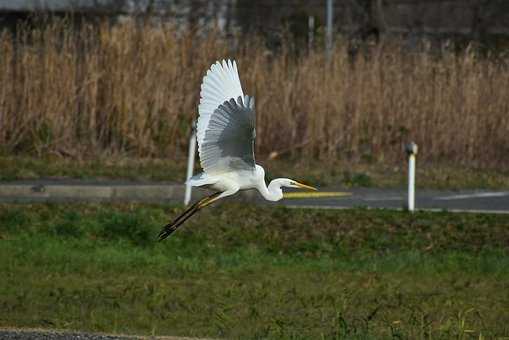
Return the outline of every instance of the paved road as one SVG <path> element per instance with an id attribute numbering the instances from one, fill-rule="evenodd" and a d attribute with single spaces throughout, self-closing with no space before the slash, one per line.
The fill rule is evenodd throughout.
<path id="1" fill-rule="evenodd" d="M 443 191 L 435 190 L 416 190 L 416 209 L 435 210 L 483 212 L 498 213 L 509 213 L 509 191 L 477 190 Z M 342 190 L 351 192 L 351 196 L 323 198 L 312 198 L 294 199 L 286 200 L 285 204 L 298 207 L 305 206 L 318 206 L 324 208 L 349 208 L 356 207 L 379 208 L 405 209 L 407 205 L 407 195 L 405 190 L 391 189 L 367 189 L 360 189 Z"/>
<path id="2" fill-rule="evenodd" d="M 38 202 L 66 202 L 79 201 L 102 202 L 116 201 L 127 202 L 182 202 L 184 190 L 182 185 L 167 183 L 112 181 L 53 180 L 46 181 L 30 181 L 0 182 L 0 203 L 19 202 L 25 203 Z M 416 194 L 416 209 L 423 209 L 502 213 L 509 213 L 509 190 L 502 191 L 490 190 L 467 190 L 451 191 L 421 190 L 417 189 Z M 406 204 L 406 190 L 390 189 L 362 188 L 358 189 L 330 188 L 320 188 L 320 194 L 326 193 L 349 192 L 350 196 L 326 197 L 314 197 L 286 199 L 278 203 L 293 207 L 342 208 L 361 207 L 403 209 Z M 262 202 L 259 196 L 253 191 L 242 194 L 244 199 Z M 204 193 L 199 189 L 193 192 L 193 199 L 197 198 Z"/>

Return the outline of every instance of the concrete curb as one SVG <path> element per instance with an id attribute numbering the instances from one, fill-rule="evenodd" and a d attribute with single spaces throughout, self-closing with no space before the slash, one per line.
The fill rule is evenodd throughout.
<path id="1" fill-rule="evenodd" d="M 184 184 L 164 183 L 146 183 L 115 181 L 102 182 L 98 181 L 64 180 L 43 181 L 26 181 L 8 182 L 0 183 L 0 203 L 40 203 L 97 202 L 122 202 L 157 203 L 183 203 L 185 188 Z M 195 188 L 192 193 L 192 201 L 196 200 L 208 193 L 205 189 Z M 239 195 L 243 199 L 255 199 L 256 193 L 252 192 L 243 192 Z"/>
<path id="2" fill-rule="evenodd" d="M 76 184 L 72 183 L 44 182 L 24 182 L 22 183 L 8 183 L 0 184 L 0 202 L 7 203 L 52 202 L 151 202 L 172 202 L 183 201 L 184 193 L 184 186 L 179 184 L 155 183 L 151 184 L 127 183 L 80 183 Z M 196 190 L 193 194 L 197 197 L 201 194 Z"/>

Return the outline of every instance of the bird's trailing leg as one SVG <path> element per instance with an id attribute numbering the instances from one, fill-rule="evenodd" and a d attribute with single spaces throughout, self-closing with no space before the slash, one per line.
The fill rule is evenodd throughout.
<path id="1" fill-rule="evenodd" d="M 198 201 L 180 215 L 172 222 L 166 225 L 161 231 L 158 236 L 158 240 L 161 241 L 171 235 L 174 231 L 199 210 L 203 208 L 217 200 L 221 192 L 217 192 L 210 195 Z"/>

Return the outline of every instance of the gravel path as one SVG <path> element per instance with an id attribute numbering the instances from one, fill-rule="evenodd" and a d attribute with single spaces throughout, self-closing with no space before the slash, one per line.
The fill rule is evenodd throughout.
<path id="1" fill-rule="evenodd" d="M 0 329 L 0 339 L 5 340 L 65 340 L 69 339 L 92 340 L 111 340 L 126 339 L 130 340 L 137 339 L 146 339 L 169 340 L 200 340 L 195 338 L 177 337 L 144 337 L 120 335 L 111 335 L 95 333 L 86 333 L 74 331 L 69 332 L 63 331 L 56 331 L 37 329 Z"/>
<path id="2" fill-rule="evenodd" d="M 0 339 L 5 340 L 30 340 L 34 339 L 55 340 L 73 339 L 90 340 L 134 339 L 133 337 L 117 336 L 76 332 L 67 332 L 39 330 L 22 330 L 18 329 L 12 330 L 7 330 L 3 329 L 5 330 L 0 330 Z"/>

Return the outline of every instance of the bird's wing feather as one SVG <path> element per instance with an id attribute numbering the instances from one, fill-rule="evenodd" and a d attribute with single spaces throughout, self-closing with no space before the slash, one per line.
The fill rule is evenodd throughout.
<path id="1" fill-rule="evenodd" d="M 203 170 L 207 173 L 214 174 L 238 170 L 254 170 L 255 166 L 254 152 L 255 130 L 255 122 L 254 99 L 247 95 L 243 98 L 239 96 L 236 101 L 233 98 L 226 101 L 217 108 L 210 117 L 204 137 L 201 143 L 200 154 L 200 159 Z"/>
<path id="2" fill-rule="evenodd" d="M 198 108 L 199 116 L 197 126 L 197 137 L 199 152 L 201 147 L 210 118 L 216 109 L 227 100 L 240 97 L 244 100 L 244 95 L 242 89 L 238 73 L 236 62 L 222 60 L 222 64 L 218 61 L 212 65 L 203 79 L 200 95 L 200 103 Z"/>

